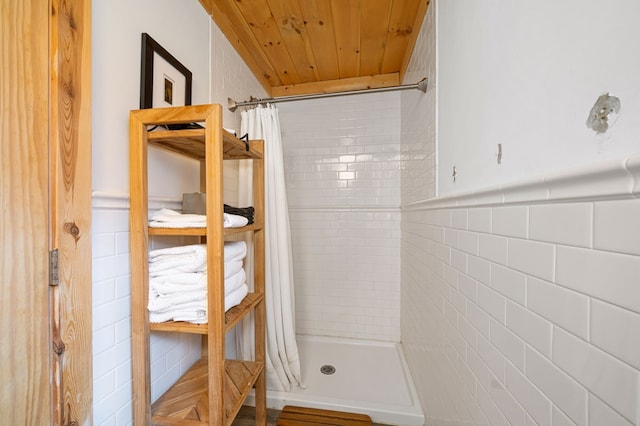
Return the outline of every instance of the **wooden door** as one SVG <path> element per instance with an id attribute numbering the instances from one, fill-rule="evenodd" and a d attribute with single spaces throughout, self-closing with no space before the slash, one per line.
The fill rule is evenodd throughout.
<path id="1" fill-rule="evenodd" d="M 91 367 L 91 302 L 90 101 L 90 0 L 0 0 L 0 156 L 2 160 L 0 179 L 0 417 L 0 425 L 66 425 L 91 423 L 92 382 Z M 58 279 L 51 280 L 49 254 L 56 249 L 59 260 Z"/>

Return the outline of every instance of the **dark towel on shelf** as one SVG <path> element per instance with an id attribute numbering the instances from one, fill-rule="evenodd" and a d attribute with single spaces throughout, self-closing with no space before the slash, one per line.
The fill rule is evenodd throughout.
<path id="1" fill-rule="evenodd" d="M 237 215 L 242 216 L 248 219 L 248 224 L 252 224 L 254 221 L 254 207 L 251 206 L 242 208 L 238 207 L 234 207 L 224 204 L 224 213 Z"/>

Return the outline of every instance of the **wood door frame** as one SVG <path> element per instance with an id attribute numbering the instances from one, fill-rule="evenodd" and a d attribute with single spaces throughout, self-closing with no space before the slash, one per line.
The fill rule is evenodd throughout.
<path id="1" fill-rule="evenodd" d="M 92 405 L 93 401 L 92 354 L 91 187 L 91 0 L 50 0 L 50 48 L 50 117 L 49 126 L 50 196 L 50 242 L 52 250 L 58 249 L 58 284 L 50 287 L 52 355 L 52 425 L 87 425 L 92 423 Z"/>

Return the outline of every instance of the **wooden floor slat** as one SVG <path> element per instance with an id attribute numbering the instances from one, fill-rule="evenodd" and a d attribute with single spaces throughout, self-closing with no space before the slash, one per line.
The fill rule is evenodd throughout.
<path id="1" fill-rule="evenodd" d="M 301 426 L 305 425 L 332 426 L 371 426 L 372 422 L 370 416 L 359 414 L 328 410 L 323 410 L 310 408 L 290 406 L 285 406 L 278 420 L 277 426 Z"/>

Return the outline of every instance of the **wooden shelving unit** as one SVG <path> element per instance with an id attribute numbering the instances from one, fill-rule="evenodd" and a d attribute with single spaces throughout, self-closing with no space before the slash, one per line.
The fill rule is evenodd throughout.
<path id="1" fill-rule="evenodd" d="M 266 425 L 265 336 L 264 268 L 264 222 L 263 141 L 250 141 L 248 145 L 222 129 L 222 105 L 212 104 L 170 108 L 137 110 L 130 113 L 130 219 L 133 401 L 134 425 L 231 425 L 251 388 L 255 388 L 256 424 Z M 208 324 L 169 322 L 150 324 L 147 310 L 149 278 L 148 265 L 149 237 L 154 235 L 199 237 L 207 246 Z M 150 144 L 200 161 L 201 179 L 199 191 L 206 192 L 207 228 L 189 229 L 148 228 L 148 184 L 147 151 Z M 152 331 L 202 334 L 202 357 L 168 391 L 151 405 L 150 386 L 150 335 Z M 240 228 L 223 229 L 223 161 L 229 159 L 246 159 L 253 160 L 254 224 Z M 253 236 L 254 257 L 254 290 L 239 305 L 224 312 L 224 238 L 239 233 L 249 233 Z M 255 327 L 255 360 L 243 361 L 225 359 L 225 334 L 253 310 Z M 152 127 L 198 122 L 203 128 L 194 129 L 149 131 Z"/>

